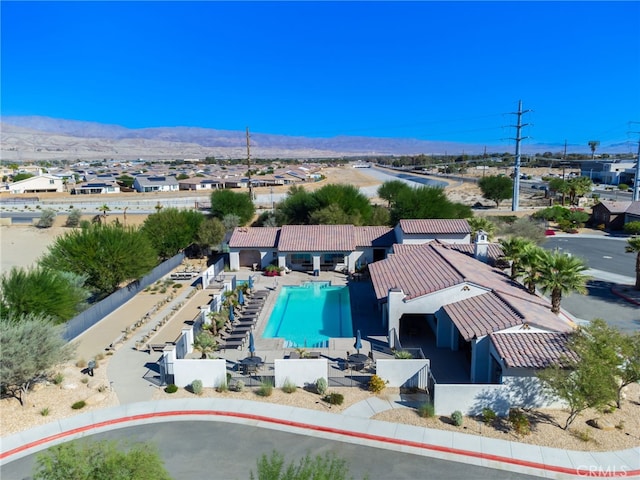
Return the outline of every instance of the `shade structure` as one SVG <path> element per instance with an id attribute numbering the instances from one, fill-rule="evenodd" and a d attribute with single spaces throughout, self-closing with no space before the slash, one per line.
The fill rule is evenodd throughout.
<path id="1" fill-rule="evenodd" d="M 249 344 L 248 349 L 251 354 L 252 358 L 255 352 L 255 348 L 253 332 L 250 332 L 249 335 Z"/>
<path id="2" fill-rule="evenodd" d="M 245 303 L 244 294 L 242 289 L 238 290 L 238 302 L 240 305 L 244 305 Z"/>
<path id="3" fill-rule="evenodd" d="M 254 287 L 254 283 L 253 276 L 249 276 L 248 283 L 248 287 L 249 289 L 253 289 Z"/>
<path id="4" fill-rule="evenodd" d="M 354 349 L 355 347 L 359 355 L 359 351 L 362 347 L 361 337 L 361 333 L 359 329 L 357 331 L 356 337 L 356 341 L 354 345 Z"/>
<path id="5" fill-rule="evenodd" d="M 232 304 L 229 308 L 229 320 L 233 323 L 235 318 L 234 311 Z"/>

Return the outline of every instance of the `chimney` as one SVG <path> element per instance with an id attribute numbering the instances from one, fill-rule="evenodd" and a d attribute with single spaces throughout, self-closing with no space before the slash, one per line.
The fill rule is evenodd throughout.
<path id="1" fill-rule="evenodd" d="M 489 244 L 488 239 L 488 235 L 484 230 L 480 230 L 476 232 L 474 244 L 474 258 L 484 263 L 488 263 L 488 250 Z"/>

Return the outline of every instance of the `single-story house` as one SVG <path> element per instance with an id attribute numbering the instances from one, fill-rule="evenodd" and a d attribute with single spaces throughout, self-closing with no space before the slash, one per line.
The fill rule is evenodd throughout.
<path id="1" fill-rule="evenodd" d="M 591 223 L 595 226 L 604 225 L 604 228 L 611 230 L 619 230 L 623 229 L 625 224 L 631 221 L 637 221 L 640 217 L 640 202 L 624 201 L 612 201 L 604 200 L 592 207 L 592 214 Z"/>
<path id="2" fill-rule="evenodd" d="M 394 254 L 385 259 L 368 265 L 373 287 L 381 309 L 383 322 L 387 328 L 389 343 L 393 349 L 402 345 L 403 321 L 418 317 L 434 334 L 437 347 L 465 351 L 469 359 L 471 383 L 498 383 L 508 368 L 531 368 L 543 361 L 553 361 L 551 353 L 537 352 L 535 362 L 530 358 L 519 363 L 505 363 L 505 358 L 498 355 L 493 338 L 497 334 L 514 334 L 498 339 L 516 344 L 523 340 L 515 335 L 529 335 L 533 333 L 564 334 L 572 331 L 576 325 L 564 314 L 556 315 L 551 312 L 549 302 L 544 298 L 531 294 L 522 286 L 514 282 L 503 272 L 449 245 L 433 242 L 416 247 L 404 248 L 394 247 Z M 479 258 L 488 258 L 488 243 L 481 241 L 474 247 Z"/>
<path id="3" fill-rule="evenodd" d="M 225 187 L 222 180 L 208 177 L 196 177 L 198 176 L 178 181 L 179 186 L 179 190 L 188 190 L 192 191 L 209 190 L 216 189 Z"/>
<path id="4" fill-rule="evenodd" d="M 35 193 L 44 193 L 63 192 L 65 187 L 63 179 L 54 175 L 44 174 L 7 184 L 6 189 L 10 191 L 12 194 Z"/>
<path id="5" fill-rule="evenodd" d="M 132 187 L 138 192 L 142 193 L 149 192 L 160 192 L 179 191 L 179 185 L 177 179 L 172 176 L 159 176 L 140 175 L 136 176 Z"/>
<path id="6" fill-rule="evenodd" d="M 92 182 L 87 182 L 77 185 L 71 190 L 71 194 L 79 195 L 80 194 L 105 194 L 120 193 L 120 187 L 115 181 L 109 182 L 104 182 L 90 181 Z"/>

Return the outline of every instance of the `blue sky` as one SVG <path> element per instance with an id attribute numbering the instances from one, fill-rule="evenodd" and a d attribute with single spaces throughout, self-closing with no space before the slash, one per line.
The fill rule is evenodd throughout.
<path id="1" fill-rule="evenodd" d="M 319 137 L 346 135 L 410 138 L 510 146 L 518 100 L 534 111 L 524 116 L 524 135 L 532 137 L 524 143 L 585 145 L 590 140 L 600 140 L 602 148 L 627 141 L 634 152 L 640 125 L 640 110 L 640 2 L 192 2 L 2 2 L 1 7 L 1 115 L 39 115 L 122 125 L 127 127 L 186 126 L 242 130 L 248 125 L 252 132 Z"/>

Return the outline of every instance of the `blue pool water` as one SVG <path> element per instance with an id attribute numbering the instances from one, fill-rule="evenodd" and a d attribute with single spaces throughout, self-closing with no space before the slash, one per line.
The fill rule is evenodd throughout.
<path id="1" fill-rule="evenodd" d="M 329 338 L 346 337 L 353 337 L 353 333 L 349 292 L 348 287 L 331 286 L 329 282 L 310 282 L 301 286 L 283 286 L 264 331 L 263 338 L 285 338 L 285 347 L 316 348 L 327 347 Z"/>

